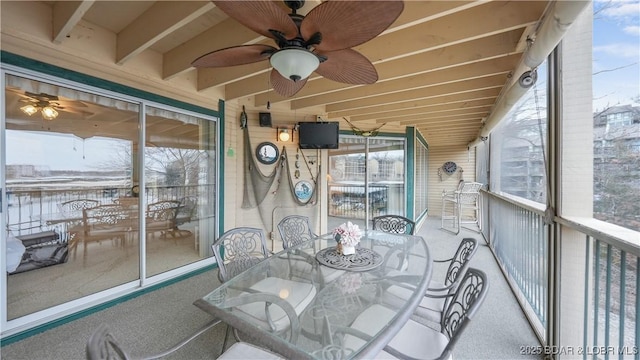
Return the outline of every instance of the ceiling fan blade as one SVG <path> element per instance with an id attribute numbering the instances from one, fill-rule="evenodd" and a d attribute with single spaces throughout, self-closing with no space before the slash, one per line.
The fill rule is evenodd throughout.
<path id="1" fill-rule="evenodd" d="M 274 91 L 281 95 L 286 97 L 290 97 L 294 95 L 303 88 L 307 81 L 307 78 L 295 82 L 289 79 L 283 77 L 276 69 L 272 69 L 270 76 L 270 81 Z"/>
<path id="2" fill-rule="evenodd" d="M 252 63 L 268 59 L 270 54 L 278 50 L 270 45 L 254 44 L 252 45 L 244 45 L 231 47 L 213 51 L 198 58 L 192 62 L 192 66 L 197 67 L 222 67 L 240 65 Z"/>
<path id="3" fill-rule="evenodd" d="M 388 28 L 398 17 L 404 9 L 404 2 L 399 1 L 330 1 L 324 2 L 311 10 L 301 23 L 300 32 L 304 39 L 308 40 L 317 32 L 321 33 L 322 39 L 320 43 L 314 47 L 319 51 L 334 51 L 354 47 L 372 39 Z"/>
<path id="4" fill-rule="evenodd" d="M 42 92 L 38 94 L 26 91 L 25 95 L 31 98 L 35 99 L 39 101 L 55 101 L 59 100 L 58 96 L 54 95 L 50 95 Z"/>
<path id="5" fill-rule="evenodd" d="M 298 32 L 297 26 L 284 9 L 280 7 L 271 0 L 253 1 L 243 1 L 223 0 L 221 1 L 213 1 L 214 4 L 230 17 L 257 33 L 270 38 L 275 39 L 274 35 L 268 30 L 272 29 L 281 32 L 285 38 L 291 39 L 297 36 Z"/>
<path id="6" fill-rule="evenodd" d="M 326 78 L 338 82 L 352 84 L 374 84 L 378 79 L 378 74 L 373 64 L 363 55 L 352 49 L 344 49 L 320 54 L 328 59 L 320 64 L 316 72 Z"/>

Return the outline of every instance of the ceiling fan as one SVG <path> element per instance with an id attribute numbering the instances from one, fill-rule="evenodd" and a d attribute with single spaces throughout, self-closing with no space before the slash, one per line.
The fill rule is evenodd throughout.
<path id="1" fill-rule="evenodd" d="M 44 120 L 53 120 L 58 117 L 60 111 L 82 114 L 87 114 L 89 113 L 79 110 L 73 108 L 76 107 L 86 107 L 87 105 L 79 101 L 67 100 L 61 100 L 58 96 L 41 93 L 37 94 L 28 91 L 23 94 L 18 92 L 21 98 L 19 102 L 27 104 L 19 108 L 21 111 L 30 116 L 40 112 Z"/>
<path id="2" fill-rule="evenodd" d="M 192 64 L 195 68 L 232 66 L 253 63 L 269 59 L 271 66 L 270 81 L 273 88 L 278 94 L 288 97 L 295 95 L 306 83 L 308 78 L 314 71 L 326 78 L 339 82 L 351 84 L 374 84 L 378 79 L 378 74 L 372 63 L 365 56 L 350 48 L 371 40 L 390 26 L 398 17 L 404 9 L 404 3 L 400 1 L 326 1 L 315 7 L 305 16 L 296 13 L 304 5 L 304 1 L 283 1 L 291 10 L 290 14 L 271 0 L 251 1 L 213 1 L 218 8 L 243 25 L 260 34 L 275 40 L 278 48 L 263 44 L 241 45 L 217 50 L 206 54 L 194 60 Z"/>

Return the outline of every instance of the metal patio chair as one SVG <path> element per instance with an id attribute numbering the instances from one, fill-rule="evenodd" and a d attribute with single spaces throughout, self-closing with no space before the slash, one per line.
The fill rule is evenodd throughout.
<path id="1" fill-rule="evenodd" d="M 416 321 L 412 319 L 408 320 L 394 337 L 376 357 L 376 359 L 395 359 L 399 358 L 426 359 L 444 359 L 451 358 L 455 346 L 461 337 L 465 329 L 476 314 L 485 300 L 489 284 L 484 272 L 474 268 L 469 268 L 465 273 L 456 292 L 449 295 L 451 297 L 440 321 L 435 328 Z M 368 341 L 375 329 L 386 326 L 390 318 L 395 316 L 395 312 L 387 308 L 382 304 L 374 304 L 362 314 L 347 328 L 336 329 L 335 333 L 339 335 L 344 334 L 342 340 L 343 348 L 358 348 L 358 342 Z M 375 317 L 369 316 L 365 312 L 376 313 Z"/>
<path id="2" fill-rule="evenodd" d="M 285 250 L 293 246 L 297 246 L 303 243 L 307 242 L 309 247 L 313 247 L 314 243 L 309 240 L 317 236 L 313 233 L 308 216 L 299 215 L 290 215 L 285 217 L 278 223 L 277 227 L 281 238 L 283 242 L 282 246 Z M 315 259 L 308 260 L 312 255 L 304 253 L 304 248 L 301 248 L 300 256 L 303 257 L 291 267 L 296 272 L 291 275 L 299 276 L 308 280 L 313 274 L 313 268 L 315 266 Z M 323 266 L 318 269 L 322 276 L 322 282 L 325 284 L 334 280 L 345 272 L 344 271 Z"/>
<path id="3" fill-rule="evenodd" d="M 382 231 L 390 233 L 401 234 L 406 234 L 413 235 L 415 230 L 415 222 L 405 217 L 397 215 L 381 215 L 373 218 L 373 229 Z"/>
<path id="4" fill-rule="evenodd" d="M 267 248 L 265 235 L 263 229 L 248 227 L 239 227 L 227 231 L 211 245 L 219 270 L 218 275 L 220 282 L 225 282 L 242 272 L 261 262 L 269 256 Z M 246 292 L 251 293 L 257 292 L 278 295 L 277 290 L 285 286 L 301 296 L 294 297 L 298 300 L 286 299 L 299 316 L 317 292 L 314 284 L 269 276 L 268 271 L 262 279 L 253 284 Z M 289 325 L 286 314 L 281 313 L 269 312 L 270 303 L 265 303 L 265 307 L 253 306 L 240 306 L 236 310 L 241 311 L 263 323 L 266 328 L 276 332 L 285 330 Z M 234 328 L 234 335 L 238 341 L 242 340 Z M 223 348 L 226 348 L 227 336 L 225 337 Z"/>
<path id="5" fill-rule="evenodd" d="M 481 197 L 479 192 L 484 184 L 476 182 L 468 182 L 460 181 L 459 185 L 457 190 L 448 192 L 443 191 L 442 196 L 441 219 L 441 229 L 457 234 L 459 233 L 464 224 L 474 224 L 478 229 L 464 227 L 468 229 L 477 232 L 481 231 L 480 204 Z M 446 221 L 452 221 L 452 227 L 445 226 Z M 472 213 L 470 217 L 465 215 L 465 211 L 467 212 L 471 211 Z"/>

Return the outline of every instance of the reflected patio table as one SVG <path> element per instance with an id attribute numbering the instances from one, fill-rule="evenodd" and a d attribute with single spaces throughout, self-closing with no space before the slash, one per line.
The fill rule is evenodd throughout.
<path id="1" fill-rule="evenodd" d="M 335 359 L 372 358 L 389 342 L 408 320 L 425 294 L 432 272 L 432 259 L 427 245 L 422 236 L 391 234 L 373 230 L 366 230 L 356 254 L 344 257 L 353 257 L 364 254 L 360 260 L 343 261 L 333 253 L 336 243 L 330 234 L 319 236 L 303 244 L 281 251 L 222 284 L 204 297 L 195 301 L 194 305 L 238 330 L 242 337 L 280 354 L 286 358 L 305 359 Z M 349 328 L 355 318 L 371 306 L 382 303 L 395 313 L 389 323 L 374 334 L 369 334 L 357 344 L 358 348 L 344 348 L 342 340 L 344 332 L 339 329 Z M 316 294 L 302 312 L 296 313 L 286 300 L 290 295 L 287 289 L 270 289 L 268 293 L 253 289 L 252 286 L 267 277 L 273 277 L 311 283 L 316 287 Z M 256 302 L 267 312 L 277 305 L 279 314 L 286 313 L 289 323 L 286 331 L 272 331 L 242 311 L 243 307 Z M 412 295 L 405 302 L 385 303 L 385 290 L 391 285 L 401 285 L 412 291 Z M 323 267 L 330 267 L 342 270 L 340 275 L 326 282 L 323 277 Z M 363 321 L 362 316 L 357 321 Z"/>

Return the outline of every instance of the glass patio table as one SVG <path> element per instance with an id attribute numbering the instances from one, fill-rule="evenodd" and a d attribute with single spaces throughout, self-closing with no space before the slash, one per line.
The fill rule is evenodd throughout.
<path id="1" fill-rule="evenodd" d="M 219 319 L 239 331 L 241 339 L 256 343 L 287 358 L 304 359 L 344 359 L 373 357 L 390 341 L 412 314 L 425 294 L 432 273 L 432 261 L 428 247 L 423 238 L 418 236 L 391 234 L 367 229 L 354 255 L 340 255 L 335 252 L 336 243 L 331 234 L 319 236 L 295 247 L 283 250 L 234 277 L 194 303 L 199 308 Z M 285 286 L 267 289 L 255 285 L 269 276 L 290 281 L 312 284 L 315 289 L 302 309 L 294 309 L 291 303 L 296 296 Z M 394 316 L 383 326 L 371 326 L 380 330 L 374 333 L 364 334 L 349 327 L 356 322 L 376 322 L 377 316 L 366 310 L 375 304 L 382 304 L 393 312 Z M 414 291 L 406 301 L 388 302 L 384 292 L 391 285 L 402 286 Z M 249 307 L 263 312 L 264 317 L 273 321 L 266 325 L 248 314 Z M 360 341 L 344 341 L 348 335 L 353 338 L 353 334 L 361 335 Z M 274 326 L 275 321 L 281 325 L 284 317 L 286 326 Z"/>

